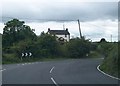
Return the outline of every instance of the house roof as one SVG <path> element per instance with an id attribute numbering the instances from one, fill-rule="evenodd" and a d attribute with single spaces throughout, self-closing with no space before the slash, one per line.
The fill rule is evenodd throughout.
<path id="1" fill-rule="evenodd" d="M 48 32 L 51 34 L 64 35 L 70 35 L 70 32 L 69 34 L 68 29 L 64 30 L 52 30 L 48 29 Z"/>

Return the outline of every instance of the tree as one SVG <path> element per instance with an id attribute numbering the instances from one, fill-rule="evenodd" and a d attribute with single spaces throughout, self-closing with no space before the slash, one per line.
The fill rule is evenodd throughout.
<path id="1" fill-rule="evenodd" d="M 104 56 L 107 57 L 112 48 L 113 44 L 108 42 L 101 42 L 100 44 L 99 42 L 97 49 L 99 53 L 102 53 L 100 54 Z"/>
<path id="2" fill-rule="evenodd" d="M 14 62 L 16 59 L 16 61 L 20 60 L 19 57 L 20 57 L 22 52 L 29 52 L 31 48 L 32 51 L 32 47 L 31 47 L 33 43 L 37 38 L 36 34 L 35 34 L 31 28 L 29 26 L 25 25 L 25 22 L 23 21 L 19 21 L 18 19 L 14 19 L 12 20 L 11 20 L 6 23 L 5 22 L 5 27 L 3 29 L 3 34 L 2 38 L 3 37 L 2 41 L 3 47 L 2 45 L 3 53 L 3 59 L 4 63 L 6 61 L 10 61 Z"/>
<path id="3" fill-rule="evenodd" d="M 107 50 L 107 52 L 105 51 L 103 51 L 107 53 L 107 55 L 105 59 L 104 59 L 100 67 L 101 69 L 102 70 L 111 75 L 116 76 L 114 77 L 119 77 L 120 79 L 120 65 L 119 67 L 120 63 L 119 50 L 118 50 L 120 47 L 118 44 L 120 43 L 110 43 L 112 44 L 108 47 L 111 48 Z"/>
<path id="4" fill-rule="evenodd" d="M 90 52 L 90 44 L 89 40 L 85 40 L 84 38 L 81 39 L 78 38 L 74 39 L 70 40 L 70 41 L 67 46 L 68 50 L 68 56 L 74 58 L 79 58 L 84 56 L 88 53 Z"/>
<path id="5" fill-rule="evenodd" d="M 35 44 L 34 49 L 36 49 L 34 52 L 35 57 L 51 57 L 49 56 L 55 57 L 53 56 L 57 55 L 58 51 L 58 42 L 56 41 L 56 37 L 54 36 L 52 36 L 48 34 L 43 33 L 45 34 L 42 33 L 41 34 L 38 38 L 37 42 Z M 37 51 L 36 52 L 36 50 L 37 50 Z"/>
<path id="6" fill-rule="evenodd" d="M 100 41 L 100 43 L 103 42 L 108 42 L 104 39 L 106 38 L 102 38 Z"/>
<path id="7" fill-rule="evenodd" d="M 12 20 L 11 20 L 6 23 L 5 22 L 5 27 L 3 29 L 3 47 L 7 47 L 13 45 L 13 44 L 18 42 L 22 40 L 30 38 L 31 39 L 33 39 L 37 36 L 35 34 L 29 26 L 23 24 L 26 22 L 22 21 L 17 20 L 19 19 L 14 19 Z"/>

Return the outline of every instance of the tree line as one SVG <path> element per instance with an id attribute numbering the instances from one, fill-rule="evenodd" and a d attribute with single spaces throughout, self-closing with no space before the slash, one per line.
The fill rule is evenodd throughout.
<path id="1" fill-rule="evenodd" d="M 3 29 L 2 39 L 3 59 L 3 63 L 6 62 L 19 62 L 21 57 L 21 53 L 30 52 L 32 52 L 32 56 L 31 59 L 51 58 L 81 58 L 85 56 L 85 55 L 89 53 L 92 48 L 91 45 L 92 45 L 90 41 L 85 39 L 83 36 L 80 40 L 80 38 L 75 38 L 70 40 L 70 42 L 65 42 L 64 44 L 56 40 L 56 36 L 52 36 L 49 34 L 42 32 L 38 37 L 34 32 L 34 30 L 30 28 L 31 27 L 27 25 L 26 26 L 24 21 L 21 21 L 17 19 L 13 19 L 5 23 L 5 27 Z M 22 60 L 26 60 L 29 57 L 24 57 L 22 58 L 26 58 Z"/>
<path id="2" fill-rule="evenodd" d="M 10 63 L 16 63 L 21 62 L 21 54 L 23 53 L 27 53 L 31 52 L 32 54 L 32 56 L 31 57 L 27 56 L 23 56 L 22 62 L 27 61 L 32 61 L 41 60 L 47 58 L 69 58 L 84 58 L 89 54 L 88 58 L 89 56 L 90 58 L 91 51 L 95 51 L 96 52 L 92 55 L 98 57 L 97 55 L 98 53 L 105 57 L 102 64 L 100 68 L 104 71 L 112 75 L 119 77 L 120 73 L 120 69 L 119 65 L 120 61 L 118 54 L 118 50 L 120 42 L 112 43 L 107 42 L 105 39 L 101 39 L 100 42 L 95 43 L 88 40 L 83 37 L 82 38 L 78 38 L 70 39 L 70 41 L 69 42 L 61 43 L 61 42 L 56 40 L 56 36 L 53 36 L 49 34 L 42 32 L 41 33 L 39 36 L 35 34 L 33 29 L 29 28 L 31 27 L 27 25 L 26 26 L 24 21 L 21 21 L 17 19 L 13 19 L 5 23 L 5 27 L 3 28 L 2 41 L 2 60 L 3 64 Z"/>
<path id="3" fill-rule="evenodd" d="M 101 70 L 104 71 L 109 74 L 113 76 L 118 77 L 120 78 L 120 63 L 119 50 L 117 49 L 120 49 L 120 42 L 116 43 L 118 42 L 114 43 L 106 43 L 102 42 L 104 43 L 99 44 L 98 48 L 98 52 L 99 52 L 104 55 L 104 59 L 100 67 Z"/>

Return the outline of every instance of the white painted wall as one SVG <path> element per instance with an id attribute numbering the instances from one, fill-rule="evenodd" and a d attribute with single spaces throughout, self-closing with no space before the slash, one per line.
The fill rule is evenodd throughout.
<path id="1" fill-rule="evenodd" d="M 69 42 L 70 38 L 69 34 L 68 36 L 67 34 L 65 38 L 65 35 L 55 35 L 59 38 L 62 37 Z"/>
<path id="2" fill-rule="evenodd" d="M 66 40 L 67 40 L 68 43 L 70 39 L 70 35 L 66 35 L 66 38 L 65 35 L 55 35 L 59 38 L 62 37 Z M 49 31 L 48 34 L 50 34 Z"/>

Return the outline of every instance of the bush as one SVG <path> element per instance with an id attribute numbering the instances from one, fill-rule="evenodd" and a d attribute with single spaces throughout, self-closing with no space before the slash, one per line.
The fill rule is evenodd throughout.
<path id="1" fill-rule="evenodd" d="M 80 58 L 84 56 L 90 52 L 90 43 L 87 39 L 86 41 L 83 37 L 82 39 L 76 38 L 77 39 L 73 39 L 68 43 L 67 48 L 68 52 L 68 56 L 74 58 Z"/>
<path id="2" fill-rule="evenodd" d="M 58 55 L 58 42 L 56 40 L 55 36 L 47 35 L 49 34 L 45 34 L 39 37 L 38 38 L 38 39 L 33 48 L 34 48 L 35 51 L 33 51 L 36 58 L 37 56 L 38 58 L 41 57 L 46 57 L 53 56 L 53 57 Z"/>
<path id="3" fill-rule="evenodd" d="M 114 76 L 118 77 L 118 69 L 120 62 L 119 64 L 118 59 L 119 58 L 120 58 L 119 56 L 118 58 L 118 46 L 117 44 L 113 44 L 113 46 L 111 46 L 111 48 L 107 54 L 108 54 L 106 58 L 104 60 L 100 68 L 104 71 Z M 119 68 L 119 70 L 120 70 L 120 69 Z M 120 76 L 119 75 L 119 77 L 120 77 Z"/>
<path id="4" fill-rule="evenodd" d="M 15 54 L 4 54 L 2 59 L 2 63 L 5 64 L 12 63 L 16 63 L 20 62 L 20 59 L 16 58 Z"/>
<path id="5" fill-rule="evenodd" d="M 112 50 L 113 44 L 108 42 L 102 42 L 98 44 L 97 51 L 103 55 L 103 56 L 107 57 L 108 56 L 110 51 Z"/>

